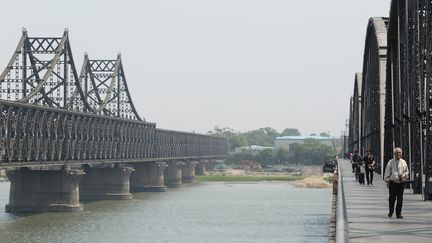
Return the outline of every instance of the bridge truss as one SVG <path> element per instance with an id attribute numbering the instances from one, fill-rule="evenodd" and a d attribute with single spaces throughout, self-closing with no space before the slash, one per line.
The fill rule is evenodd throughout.
<path id="1" fill-rule="evenodd" d="M 425 199 L 432 199 L 432 99 L 432 0 L 392 0 L 389 19 L 386 25 L 386 41 L 376 33 L 371 40 L 367 34 L 363 68 L 361 107 L 361 122 L 360 126 L 363 151 L 368 148 L 379 148 L 384 169 L 388 160 L 393 157 L 393 149 L 401 146 L 411 171 L 412 186 L 415 193 L 423 193 Z M 350 126 L 350 133 L 359 128 L 351 121 Z M 374 40 L 382 43 L 375 46 Z M 368 33 L 371 26 L 369 21 Z M 353 103 L 358 102 L 353 98 Z M 350 111 L 355 113 L 355 109 Z"/>
<path id="2" fill-rule="evenodd" d="M 16 166 L 47 165 L 70 163 L 82 164 L 92 162 L 141 162 L 147 160 L 154 160 L 192 158 L 216 158 L 227 154 L 226 138 L 161 129 L 157 129 L 155 123 L 147 122 L 138 115 L 130 95 L 120 55 L 115 59 L 90 59 L 85 55 L 80 74 L 76 71 L 67 31 L 60 37 L 30 37 L 24 29 L 21 39 L 7 66 L 0 77 L 0 166 Z"/>

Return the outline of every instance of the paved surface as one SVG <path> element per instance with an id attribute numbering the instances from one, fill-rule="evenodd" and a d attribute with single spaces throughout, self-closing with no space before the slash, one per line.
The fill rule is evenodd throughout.
<path id="1" fill-rule="evenodd" d="M 361 243 L 366 242 L 388 242 L 399 243 L 397 242 L 411 243 L 432 242 L 432 201 L 423 201 L 421 194 L 413 194 L 410 189 L 406 189 L 404 193 L 404 202 L 402 212 L 404 219 L 397 219 L 394 214 L 392 218 L 387 218 L 388 210 L 388 190 L 380 175 L 375 174 L 373 185 L 360 185 L 356 180 L 351 168 L 351 163 L 347 160 L 341 160 L 341 166 L 347 206 L 347 210 L 349 225 L 350 242 L 357 242 Z"/>

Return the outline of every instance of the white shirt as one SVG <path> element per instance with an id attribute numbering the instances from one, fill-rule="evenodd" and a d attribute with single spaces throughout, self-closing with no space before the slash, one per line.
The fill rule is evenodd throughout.
<path id="1" fill-rule="evenodd" d="M 385 171 L 384 178 L 386 182 L 392 181 L 397 183 L 401 182 L 409 177 L 409 170 L 406 161 L 403 159 L 395 160 L 397 159 L 391 159 L 387 164 Z M 399 175 L 402 175 L 402 181 L 400 180 Z"/>

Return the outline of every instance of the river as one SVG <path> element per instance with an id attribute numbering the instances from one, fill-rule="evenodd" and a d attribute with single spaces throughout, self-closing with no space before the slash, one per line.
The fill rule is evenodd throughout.
<path id="1" fill-rule="evenodd" d="M 331 209 L 331 189 L 319 189 L 297 188 L 287 182 L 236 183 L 216 182 L 201 182 L 178 189 L 170 189 L 164 193 L 134 193 L 134 199 L 126 201 L 101 201 L 84 204 L 84 212 L 74 213 L 45 213 L 25 215 L 17 215 L 5 213 L 4 206 L 8 202 L 9 182 L 0 182 L 0 242 L 123 242 L 195 242 L 201 243 L 226 242 L 244 243 L 285 242 L 328 242 L 328 226 Z"/>

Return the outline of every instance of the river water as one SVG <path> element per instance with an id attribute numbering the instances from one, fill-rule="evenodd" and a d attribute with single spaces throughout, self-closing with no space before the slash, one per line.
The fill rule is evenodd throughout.
<path id="1" fill-rule="evenodd" d="M 297 188 L 286 182 L 233 183 L 219 182 L 201 182 L 178 189 L 170 189 L 164 193 L 134 193 L 134 199 L 126 201 L 101 201 L 85 204 L 83 213 L 45 213 L 26 215 L 5 214 L 4 205 L 8 203 L 9 183 L 3 181 L 0 185 L 0 242 L 139 242 L 201 242 L 205 243 L 222 242 L 248 243 L 281 242 L 328 242 L 328 226 L 331 209 L 331 189 L 319 189 Z"/>

